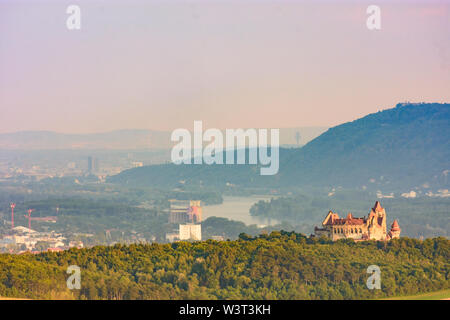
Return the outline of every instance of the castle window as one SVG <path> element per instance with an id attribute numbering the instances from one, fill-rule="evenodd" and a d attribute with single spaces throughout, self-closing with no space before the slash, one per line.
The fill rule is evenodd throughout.
<path id="1" fill-rule="evenodd" d="M 359 232 L 360 233 L 362 233 L 362 229 L 360 227 Z"/>
<path id="2" fill-rule="evenodd" d="M 353 234 L 354 232 L 353 231 L 355 230 L 351 229 L 351 233 Z"/>

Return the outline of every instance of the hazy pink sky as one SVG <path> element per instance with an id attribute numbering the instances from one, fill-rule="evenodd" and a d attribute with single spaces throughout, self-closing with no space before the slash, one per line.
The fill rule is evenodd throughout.
<path id="1" fill-rule="evenodd" d="M 194 120 L 203 120 L 204 126 L 222 128 L 255 127 L 333 126 L 390 107 L 402 101 L 450 102 L 450 1 L 243 1 L 117 1 L 71 0 L 45 1 L 1 0 L 0 5 L 0 132 L 27 130 L 47 130 L 70 133 L 97 132 L 128 128 L 171 130 L 179 127 L 192 128 Z M 381 6 L 381 31 L 371 31 L 366 28 L 366 8 L 370 3 Z M 66 7 L 74 3 L 81 7 L 81 31 L 69 31 L 66 27 Z"/>

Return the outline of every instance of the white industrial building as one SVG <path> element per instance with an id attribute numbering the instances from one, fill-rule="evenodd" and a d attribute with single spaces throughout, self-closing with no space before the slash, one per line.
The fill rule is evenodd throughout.
<path id="1" fill-rule="evenodd" d="M 180 224 L 179 227 L 179 239 L 182 240 L 195 240 L 200 241 L 201 239 L 201 224 Z"/>

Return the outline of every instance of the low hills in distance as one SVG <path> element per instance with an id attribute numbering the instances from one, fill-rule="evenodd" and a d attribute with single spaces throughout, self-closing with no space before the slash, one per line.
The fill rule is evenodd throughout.
<path id="1" fill-rule="evenodd" d="M 167 132 L 146 130 L 118 130 L 109 132 L 86 134 L 68 134 L 49 131 L 25 131 L 0 134 L 0 149 L 15 150 L 71 150 L 102 149 L 127 150 L 136 149 L 161 148 L 167 148 L 167 142 L 170 136 Z"/>
<path id="2" fill-rule="evenodd" d="M 131 186 L 149 186 L 158 184 L 163 186 L 192 185 L 215 186 L 222 187 L 232 185 L 247 187 L 262 187 L 277 188 L 297 186 L 338 187 L 346 187 L 390 191 L 421 189 L 425 192 L 433 190 L 448 189 L 448 175 L 450 168 L 450 103 L 399 103 L 396 107 L 371 114 L 359 119 L 331 128 L 300 148 L 280 149 L 280 170 L 275 176 L 259 176 L 259 165 L 181 165 L 167 164 L 150 166 L 127 170 L 109 179 L 110 182 L 125 184 Z"/>
<path id="3" fill-rule="evenodd" d="M 128 130 L 117 130 L 108 132 L 87 134 L 68 134 L 49 131 L 25 131 L 10 133 L 0 133 L 0 149 L 13 150 L 90 150 L 94 149 L 101 150 L 142 150 L 148 151 L 154 149 L 168 149 L 172 148 L 173 144 L 170 139 L 171 132 L 167 131 L 141 130 L 132 129 Z M 299 127 L 297 128 L 284 128 L 280 129 L 280 143 L 285 146 L 291 147 L 305 144 L 318 136 L 328 129 L 325 127 Z M 297 142 L 297 132 L 300 134 Z M 186 128 L 190 130 L 193 128 Z"/>

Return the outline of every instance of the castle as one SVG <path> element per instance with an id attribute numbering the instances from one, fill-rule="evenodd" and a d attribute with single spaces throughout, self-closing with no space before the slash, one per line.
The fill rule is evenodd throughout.
<path id="1" fill-rule="evenodd" d="M 370 240 L 390 240 L 394 238 L 399 238 L 401 230 L 396 219 L 394 221 L 389 232 L 386 232 L 386 214 L 385 210 L 381 205 L 379 201 L 376 201 L 375 205 L 371 210 L 368 217 L 356 218 L 350 213 L 348 214 L 346 218 L 340 218 L 338 214 L 330 211 L 322 223 L 322 228 L 315 227 L 315 236 L 320 237 L 324 235 L 334 241 L 341 239 L 351 238 L 357 241 Z"/>

